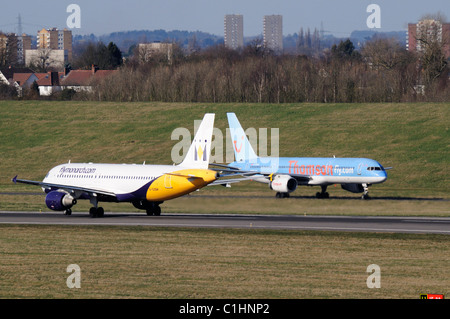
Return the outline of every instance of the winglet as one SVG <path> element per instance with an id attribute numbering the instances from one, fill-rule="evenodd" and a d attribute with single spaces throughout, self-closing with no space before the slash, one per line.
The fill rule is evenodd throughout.
<path id="1" fill-rule="evenodd" d="M 13 178 L 12 179 L 12 183 L 13 181 L 16 185 L 17 182 L 17 179 L 18 175 L 17 175 Z"/>

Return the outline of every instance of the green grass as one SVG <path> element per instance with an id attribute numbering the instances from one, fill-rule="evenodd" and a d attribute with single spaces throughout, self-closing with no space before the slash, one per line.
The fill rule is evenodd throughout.
<path id="1" fill-rule="evenodd" d="M 419 299 L 420 293 L 449 293 L 448 267 L 450 252 L 450 237 L 441 235 L 380 234 L 249 230 L 199 229 L 176 229 L 145 227 L 70 226 L 46 226 L 0 225 L 0 298 L 263 298 L 400 298 Z M 81 269 L 81 289 L 69 289 L 65 283 L 69 275 L 65 270 L 69 264 L 78 264 Z M 369 289 L 365 283 L 369 275 L 366 271 L 370 264 L 377 264 L 381 271 L 381 289 Z"/>
<path id="2" fill-rule="evenodd" d="M 207 111 L 216 113 L 215 127 L 220 129 L 224 135 L 223 145 L 226 146 L 225 133 L 228 126 L 226 112 L 235 111 L 244 128 L 280 128 L 280 156 L 308 156 L 367 157 L 375 159 L 387 167 L 392 166 L 387 182 L 372 188 L 379 196 L 430 197 L 449 198 L 450 188 L 448 169 L 448 160 L 450 156 L 448 122 L 450 115 L 450 103 L 356 104 L 200 104 L 174 103 L 116 103 L 33 101 L 0 101 L 0 144 L 2 150 L 0 164 L 0 191 L 34 190 L 29 187 L 14 185 L 9 181 L 16 174 L 23 178 L 41 180 L 52 166 L 69 161 L 84 162 L 138 163 L 172 164 L 171 151 L 178 141 L 170 139 L 173 129 L 180 127 L 188 128 L 193 135 L 194 120 L 200 120 Z M 301 188 L 299 194 L 314 194 L 317 189 Z M 237 187 L 240 192 L 251 189 Z"/>
<path id="3" fill-rule="evenodd" d="M 369 201 L 352 200 L 359 196 L 330 186 L 330 195 L 345 199 L 318 200 L 307 198 L 315 194 L 317 188 L 302 187 L 292 195 L 302 197 L 277 200 L 266 185 L 248 182 L 235 185 L 231 188 L 209 187 L 189 196 L 164 202 L 162 212 L 185 213 L 209 213 L 379 215 L 448 216 L 449 183 L 448 176 L 449 142 L 448 122 L 450 104 L 284 104 L 280 105 L 250 104 L 95 103 L 87 102 L 0 101 L 0 193 L 16 192 L 40 192 L 40 188 L 10 183 L 13 175 L 35 180 L 41 180 L 50 168 L 63 162 L 91 162 L 171 164 L 171 149 L 177 142 L 169 138 L 176 127 L 186 127 L 193 133 L 194 120 L 202 118 L 205 112 L 216 112 L 215 126 L 224 132 L 227 126 L 226 112 L 235 111 L 244 128 L 280 128 L 280 156 L 332 156 L 367 157 L 376 159 L 386 166 L 393 166 L 386 183 L 371 187 L 372 196 L 388 198 Z M 0 225 L 0 298 L 407 298 L 418 299 L 421 293 L 448 293 L 449 236 L 436 235 L 385 234 L 205 229 L 179 229 L 143 227 L 48 226 Z M 16 196 L 0 194 L 0 210 L 47 210 L 43 196 L 29 195 Z M 74 263 L 81 267 L 81 289 L 68 289 L 66 267 Z M 372 263 L 381 267 L 381 289 L 368 289 L 366 269 Z M 137 211 L 129 204 L 104 204 L 106 211 Z M 74 211 L 88 211 L 88 201 L 79 201 Z M 401 200 L 406 198 L 442 198 L 447 200 Z M 207 197 L 198 195 L 225 195 L 230 197 Z"/>

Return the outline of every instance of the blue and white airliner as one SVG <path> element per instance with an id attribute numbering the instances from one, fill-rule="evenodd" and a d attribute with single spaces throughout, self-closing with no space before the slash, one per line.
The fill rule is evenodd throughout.
<path id="1" fill-rule="evenodd" d="M 383 183 L 387 178 L 386 169 L 375 160 L 366 158 L 341 158 L 331 157 L 327 158 L 305 157 L 260 157 L 256 155 L 242 127 L 234 113 L 227 113 L 235 157 L 235 162 L 229 163 L 229 167 L 238 171 L 258 174 L 253 176 L 252 180 L 263 183 L 267 183 L 271 189 L 277 192 L 276 197 L 280 198 L 289 196 L 299 185 L 320 186 L 322 191 L 316 193 L 316 198 L 329 198 L 327 187 L 334 184 L 340 184 L 343 189 L 355 193 L 362 193 L 362 199 L 369 199 L 368 191 L 369 185 Z"/>
<path id="2" fill-rule="evenodd" d="M 93 217 L 103 217 L 104 209 L 98 206 L 99 202 L 131 202 L 136 208 L 146 210 L 147 215 L 161 215 L 160 204 L 167 200 L 179 197 L 199 189 L 217 180 L 219 174 L 215 171 L 208 169 L 211 147 L 211 143 L 215 114 L 205 114 L 192 143 L 183 161 L 178 165 L 97 164 L 93 163 L 68 163 L 59 165 L 51 169 L 42 181 L 35 181 L 13 178 L 13 182 L 40 186 L 46 194 L 45 202 L 48 208 L 57 211 L 64 211 L 65 215 L 70 215 L 72 206 L 76 204 L 79 199 L 89 200 L 92 206 L 89 213 Z"/>

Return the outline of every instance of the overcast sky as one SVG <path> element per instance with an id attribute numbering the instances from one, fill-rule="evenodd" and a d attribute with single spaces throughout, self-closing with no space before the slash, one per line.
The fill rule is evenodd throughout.
<path id="1" fill-rule="evenodd" d="M 381 28 L 376 31 L 406 31 L 407 23 L 416 21 L 425 14 L 441 12 L 450 20 L 450 0 L 300 0 L 150 0 L 146 1 L 142 0 L 17 0 L 15 1 L 3 1 L 0 5 L 0 30 L 7 32 L 17 32 L 17 16 L 21 14 L 23 31 L 34 36 L 38 29 L 56 27 L 61 29 L 67 26 L 67 19 L 71 13 L 67 13 L 67 7 L 71 4 L 77 4 L 81 11 L 80 28 L 72 28 L 73 34 L 89 34 L 102 35 L 118 31 L 167 29 L 167 31 L 174 30 L 202 31 L 223 36 L 223 23 L 225 14 L 242 14 L 244 18 L 244 36 L 262 35 L 264 15 L 279 14 L 283 15 L 283 33 L 286 35 L 298 32 L 301 28 L 321 29 L 321 22 L 325 30 L 339 37 L 345 37 L 355 30 L 369 30 L 366 21 L 371 13 L 365 12 L 370 4 L 378 4 L 381 10 Z"/>

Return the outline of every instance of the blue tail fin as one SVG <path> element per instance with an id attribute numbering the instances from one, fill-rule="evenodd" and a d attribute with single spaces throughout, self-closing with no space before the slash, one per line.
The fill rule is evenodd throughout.
<path id="1" fill-rule="evenodd" d="M 236 113 L 227 113 L 227 116 L 229 124 L 231 138 L 232 140 L 235 157 L 236 162 L 241 162 L 255 160 L 258 158 L 251 145 L 242 127 L 235 114 Z"/>

